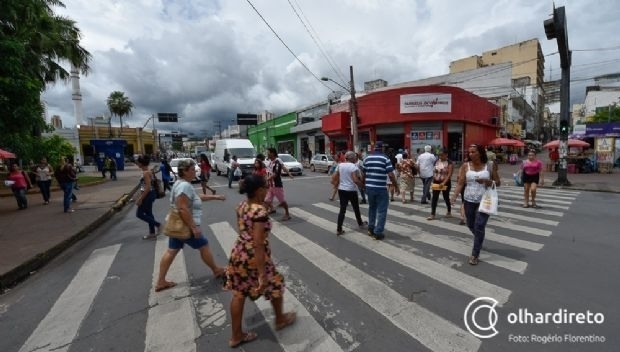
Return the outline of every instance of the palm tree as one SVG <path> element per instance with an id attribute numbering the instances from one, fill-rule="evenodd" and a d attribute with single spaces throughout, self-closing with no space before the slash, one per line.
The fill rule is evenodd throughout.
<path id="1" fill-rule="evenodd" d="M 113 117 L 115 115 L 119 117 L 120 123 L 119 138 L 122 133 L 122 118 L 132 113 L 132 110 L 134 106 L 132 102 L 125 96 L 123 92 L 117 91 L 113 91 L 107 99 L 107 105 L 110 112 Z M 111 125 L 111 118 L 110 120 L 110 127 Z"/>

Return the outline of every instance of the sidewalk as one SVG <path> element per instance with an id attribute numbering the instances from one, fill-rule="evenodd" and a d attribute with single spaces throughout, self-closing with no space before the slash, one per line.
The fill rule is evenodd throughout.
<path id="1" fill-rule="evenodd" d="M 52 198 L 49 205 L 44 205 L 40 193 L 28 194 L 29 208 L 19 212 L 14 196 L 0 197 L 0 293 L 26 278 L 74 243 L 87 236 L 100 225 L 109 219 L 128 202 L 137 189 L 141 171 L 135 165 L 126 165 L 126 169 L 117 173 L 118 181 L 106 180 L 102 183 L 81 188 L 76 194 L 78 201 L 72 205 L 76 211 L 68 214 L 63 213 L 62 204 L 62 192 L 58 190 L 52 191 Z M 616 168 L 612 174 L 569 174 L 568 179 L 573 185 L 567 189 L 620 193 L 620 170 Z M 504 185 L 514 185 L 513 174 L 519 166 L 507 164 L 499 164 L 499 173 Z M 557 178 L 557 173 L 545 173 L 545 188 L 553 188 L 552 184 Z M 306 175 L 312 174 L 308 169 Z"/>
<path id="2" fill-rule="evenodd" d="M 134 165 L 126 165 L 125 171 L 117 171 L 118 181 L 112 181 L 108 178 L 97 184 L 83 186 L 74 193 L 78 199 L 72 206 L 74 213 L 63 213 L 63 191 L 53 188 L 50 203 L 45 206 L 39 192 L 28 194 L 28 208 L 24 210 L 17 210 L 17 205 L 13 196 L 0 197 L 0 292 L 23 280 L 74 243 L 87 236 L 95 229 L 110 218 L 127 203 L 137 188 L 141 174 L 140 169 Z M 101 177 L 101 173 L 86 173 L 87 175 Z"/>

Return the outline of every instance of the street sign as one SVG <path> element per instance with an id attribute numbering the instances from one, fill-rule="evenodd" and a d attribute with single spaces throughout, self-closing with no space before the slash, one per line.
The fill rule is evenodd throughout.
<path id="1" fill-rule="evenodd" d="M 178 117 L 177 113 L 157 113 L 158 121 L 161 122 L 178 122 Z"/>
<path id="2" fill-rule="evenodd" d="M 258 119 L 258 115 L 254 114 L 237 114 L 237 125 L 257 125 Z"/>

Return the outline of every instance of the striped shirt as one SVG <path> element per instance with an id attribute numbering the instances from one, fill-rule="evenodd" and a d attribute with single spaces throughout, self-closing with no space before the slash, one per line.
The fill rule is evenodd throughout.
<path id="1" fill-rule="evenodd" d="M 388 174 L 394 170 L 390 159 L 382 153 L 377 152 L 367 156 L 364 160 L 363 167 L 365 171 L 365 187 L 375 189 L 386 189 L 387 185 Z"/>

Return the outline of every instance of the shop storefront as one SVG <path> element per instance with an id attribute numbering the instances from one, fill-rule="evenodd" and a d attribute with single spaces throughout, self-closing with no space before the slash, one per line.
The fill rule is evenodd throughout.
<path id="1" fill-rule="evenodd" d="M 452 159 L 461 160 L 465 146 L 472 144 L 484 144 L 498 136 L 499 130 L 497 123 L 499 112 L 499 107 L 485 99 L 457 87 L 438 86 L 421 86 L 379 90 L 359 97 L 357 101 L 358 129 L 358 143 L 357 150 L 369 150 L 367 146 L 380 140 L 390 148 L 407 150 L 414 155 L 426 145 L 430 145 L 436 150 L 446 147 L 450 152 Z M 346 145 L 347 150 L 354 149 L 351 133 L 350 112 L 343 105 L 322 118 L 322 131 L 330 137 L 330 149 L 338 151 Z"/>

